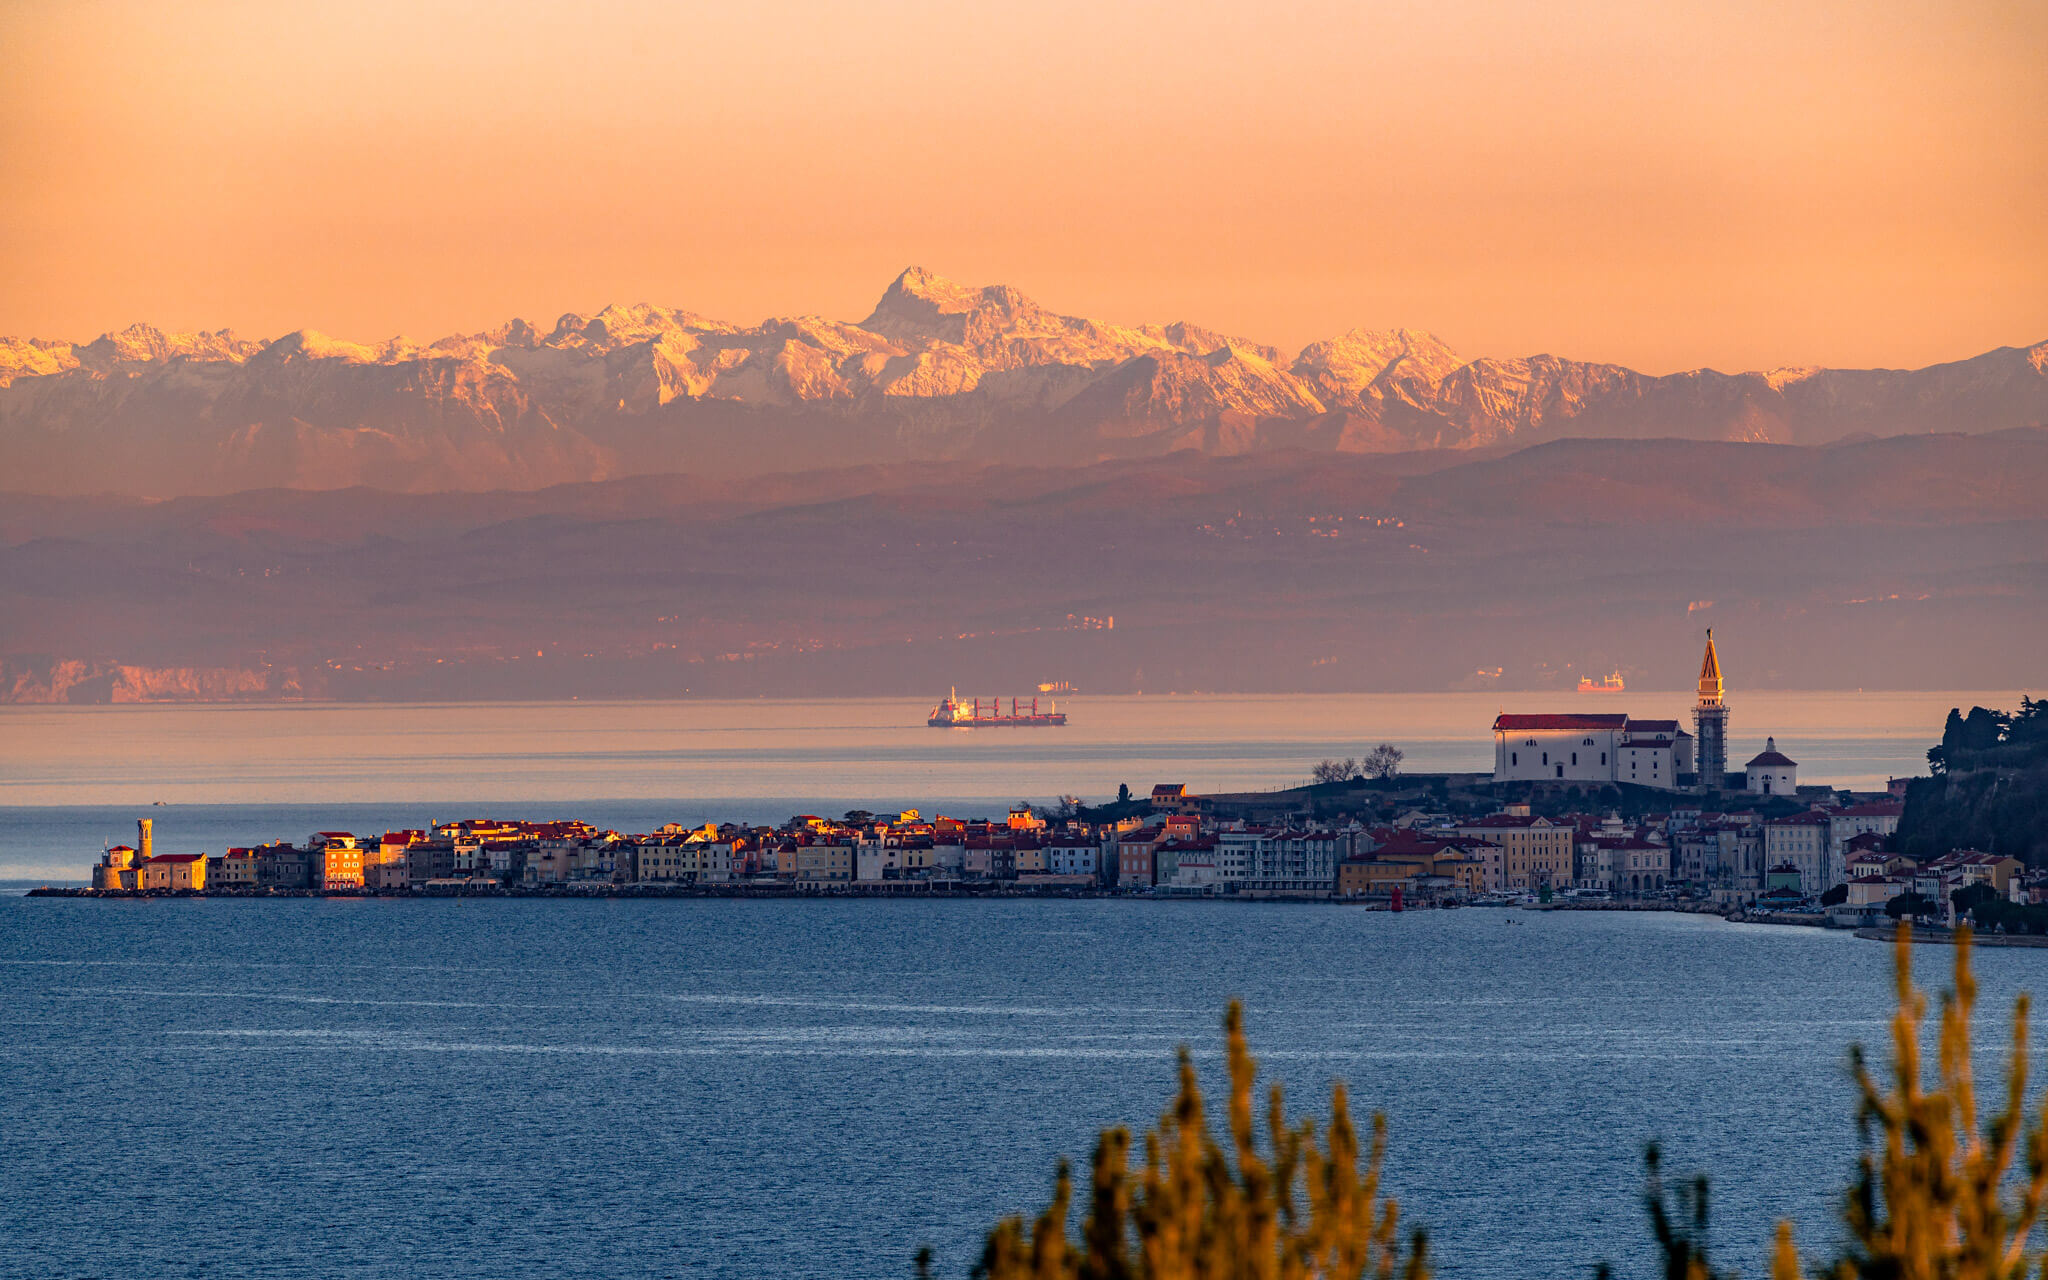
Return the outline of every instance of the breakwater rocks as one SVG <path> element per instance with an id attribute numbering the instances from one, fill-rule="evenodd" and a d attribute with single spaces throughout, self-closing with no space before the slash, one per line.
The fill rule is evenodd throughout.
<path id="1" fill-rule="evenodd" d="M 2032 935 L 2009 935 L 1972 931 L 1971 944 L 1977 947 L 2048 948 L 2048 937 Z M 1954 944 L 1957 931 L 1928 926 L 1915 926 L 1910 935 L 1914 943 Z M 1897 930 L 1895 926 L 1860 929 L 1854 934 L 1858 938 L 1891 942 L 1896 940 Z"/>

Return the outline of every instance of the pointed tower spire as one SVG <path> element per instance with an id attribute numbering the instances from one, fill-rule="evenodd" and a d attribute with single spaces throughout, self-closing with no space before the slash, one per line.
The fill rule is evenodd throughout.
<path id="1" fill-rule="evenodd" d="M 1695 757 L 1700 789 L 1710 793 L 1722 790 L 1726 784 L 1726 754 L 1728 711 L 1725 701 L 1725 687 L 1710 627 L 1708 628 L 1698 684 L 1698 700 L 1693 713 L 1695 725 Z"/>
<path id="2" fill-rule="evenodd" d="M 1717 706 L 1723 703 L 1725 688 L 1710 627 L 1706 636 L 1706 643 L 1698 683 L 1699 704 L 1703 706 Z"/>

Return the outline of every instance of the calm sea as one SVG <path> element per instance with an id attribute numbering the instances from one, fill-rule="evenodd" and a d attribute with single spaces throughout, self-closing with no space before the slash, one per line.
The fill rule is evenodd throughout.
<path id="1" fill-rule="evenodd" d="M 794 813 L 913 807 L 971 817 L 1072 792 L 1092 801 L 1167 780 L 1201 791 L 1269 789 L 1299 783 L 1320 757 L 1360 755 L 1381 741 L 1400 745 L 1413 772 L 1490 769 L 1490 723 L 1504 703 L 1524 711 L 1625 710 L 1640 716 L 1684 717 L 1690 695 L 1634 692 L 1620 697 L 1561 694 L 1095 697 L 1062 700 L 1073 719 L 1065 729 L 935 730 L 925 726 L 926 704 L 913 700 L 725 701 L 518 704 L 0 707 L 0 880 L 76 880 L 108 840 L 131 840 L 135 817 L 154 816 L 160 849 L 206 853 L 336 826 L 364 830 L 459 816 L 577 817 L 633 831 L 675 820 L 779 821 Z M 1730 757 L 1738 762 L 1761 750 L 1767 733 L 1801 765 L 1801 780 L 1873 788 L 1890 775 L 1922 771 L 1950 706 L 2016 706 L 2018 693 L 1756 693 L 1734 699 Z"/>
<path id="2" fill-rule="evenodd" d="M 1674 1170 L 1712 1174 L 1720 1263 L 1762 1275 L 1774 1221 L 1793 1216 L 1808 1250 L 1826 1250 L 1854 1151 L 1847 1045 L 1884 1044 L 1889 948 L 1835 933 L 1676 916 L 1465 911 L 1392 914 L 1328 907 L 1092 901 L 80 901 L 0 897 L 1 1274 L 28 1277 L 134 1276 L 907 1278 L 919 1244 L 936 1247 L 944 1275 L 963 1276 L 993 1219 L 1042 1205 L 1059 1154 L 1083 1160 L 1101 1124 L 1147 1125 L 1167 1100 L 1175 1045 L 1190 1044 L 1213 1082 L 1224 1001 L 1243 997 L 1257 1053 L 1301 1107 L 1320 1107 L 1337 1077 L 1392 1127 L 1387 1179 L 1452 1280 L 1585 1276 L 1604 1257 L 1628 1275 L 1653 1275 L 1640 1199 L 1642 1143 L 1661 1138 Z M 2020 988 L 2043 989 L 2048 951 L 2006 950 L 1979 955 L 1989 1039 Z M 1932 947 L 1921 958 L 1932 981 L 1949 957 Z"/>

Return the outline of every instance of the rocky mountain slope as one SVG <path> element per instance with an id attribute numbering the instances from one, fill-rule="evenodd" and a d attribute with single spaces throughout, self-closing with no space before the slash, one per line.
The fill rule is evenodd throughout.
<path id="1" fill-rule="evenodd" d="M 1294 354 L 1187 324 L 1126 327 L 1052 313 L 1009 287 L 968 287 L 914 268 L 900 275 L 860 324 L 797 316 L 745 327 L 643 305 L 562 317 L 546 332 L 520 319 L 483 334 L 361 345 L 306 330 L 258 343 L 221 331 L 169 335 L 142 324 L 83 344 L 0 338 L 0 489 L 29 493 L 213 494 L 266 486 L 335 488 L 361 484 L 408 492 L 536 488 L 549 483 L 680 472 L 718 479 L 813 467 L 936 461 L 1073 465 L 1192 449 L 1224 456 L 1286 448 L 1359 453 L 1533 443 L 1572 436 L 1824 443 L 1851 435 L 1990 430 L 2048 423 L 2048 342 L 1914 371 L 1794 369 L 1728 375 L 1704 369 L 1661 377 L 1550 356 L 1465 360 L 1427 332 L 1358 330 Z"/>

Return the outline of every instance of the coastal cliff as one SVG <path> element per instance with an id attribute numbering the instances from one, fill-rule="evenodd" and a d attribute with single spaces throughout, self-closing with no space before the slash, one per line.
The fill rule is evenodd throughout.
<path id="1" fill-rule="evenodd" d="M 167 702 L 290 701 L 307 696 L 296 668 L 240 667 L 152 667 L 97 660 L 63 659 L 0 659 L 0 704 L 100 704 Z"/>

